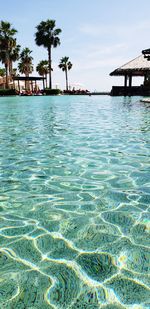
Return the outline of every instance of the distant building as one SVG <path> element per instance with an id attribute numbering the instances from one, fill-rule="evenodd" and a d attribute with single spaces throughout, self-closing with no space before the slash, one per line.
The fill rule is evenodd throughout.
<path id="1" fill-rule="evenodd" d="M 0 76 L 0 89 L 5 89 L 6 83 L 6 77 L 4 76 L 5 77 Z M 10 85 L 10 79 L 8 76 L 8 81 Z M 9 87 L 12 88 L 12 86 Z"/>
<path id="2" fill-rule="evenodd" d="M 3 88 L 4 82 L 4 78 L 0 76 L 0 88 Z"/>
<path id="3" fill-rule="evenodd" d="M 148 50 L 143 50 L 141 55 L 125 64 L 122 66 L 116 69 L 112 72 L 111 71 L 110 76 L 124 76 L 124 85 L 122 86 L 113 86 L 111 91 L 111 95 L 115 96 L 124 95 L 150 95 L 150 49 L 146 49 Z M 132 86 L 132 81 L 133 77 L 143 77 L 144 79 L 143 84 L 139 86 Z"/>

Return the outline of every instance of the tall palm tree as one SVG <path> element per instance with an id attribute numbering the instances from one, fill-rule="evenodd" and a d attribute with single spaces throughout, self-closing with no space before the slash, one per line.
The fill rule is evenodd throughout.
<path id="1" fill-rule="evenodd" d="M 8 22 L 2 21 L 0 23 L 0 59 L 5 66 L 6 74 L 6 88 L 8 88 L 9 87 L 8 82 L 8 75 L 10 59 L 10 53 L 13 47 L 14 48 L 16 45 L 16 38 L 14 37 L 17 32 L 18 31 L 10 26 L 12 25 Z"/>
<path id="2" fill-rule="evenodd" d="M 33 66 L 32 62 L 33 58 L 31 55 L 32 51 L 28 48 L 27 47 L 23 49 L 20 55 L 20 61 L 18 65 L 19 71 L 20 73 L 25 74 L 26 77 L 29 77 L 29 73 L 30 75 L 33 71 Z M 29 90 L 29 81 L 25 81 L 25 88 Z"/>
<path id="3" fill-rule="evenodd" d="M 55 48 L 59 45 L 60 45 L 60 41 L 59 37 L 58 37 L 62 30 L 58 28 L 55 28 L 55 20 L 49 20 L 49 19 L 45 21 L 41 21 L 41 23 L 36 27 L 37 31 L 35 34 L 35 41 L 38 46 L 42 46 L 46 48 L 48 52 L 48 56 L 49 72 L 49 87 L 51 90 L 52 86 L 52 79 L 51 75 L 52 67 L 52 55 L 51 57 L 52 51 L 52 47 Z"/>
<path id="4" fill-rule="evenodd" d="M 36 70 L 38 73 L 40 75 L 46 78 L 46 89 L 47 87 L 47 75 L 49 72 L 49 67 L 48 62 L 47 60 L 43 60 L 39 62 L 36 68 Z M 43 89 L 45 88 L 44 85 L 44 79 L 43 82 Z"/>
<path id="5" fill-rule="evenodd" d="M 65 72 L 66 82 L 66 89 L 68 92 L 68 70 L 69 70 L 71 69 L 73 65 L 72 64 L 69 60 L 69 57 L 62 57 L 60 61 L 60 63 L 58 67 L 63 71 Z"/>
<path id="6" fill-rule="evenodd" d="M 9 73 L 12 78 L 13 70 L 13 62 L 17 62 L 15 61 L 19 60 L 20 54 L 20 47 L 21 47 L 20 45 L 16 45 L 15 48 L 14 46 L 10 52 L 10 56 L 9 69 Z"/>

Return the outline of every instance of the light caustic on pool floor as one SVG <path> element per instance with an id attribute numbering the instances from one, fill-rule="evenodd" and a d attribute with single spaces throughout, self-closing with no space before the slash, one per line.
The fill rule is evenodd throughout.
<path id="1" fill-rule="evenodd" d="M 150 203 L 149 180 L 149 134 L 148 127 L 150 123 L 147 109 L 134 102 L 127 103 L 120 98 L 116 104 L 110 99 L 86 98 L 81 97 L 79 103 L 77 98 L 73 98 L 73 106 L 70 98 L 66 98 L 64 102 L 58 102 L 65 98 L 53 99 L 49 104 L 48 98 L 39 98 L 30 105 L 28 101 L 23 101 L 23 110 L 15 99 L 2 105 L 0 113 L 0 136 L 1 140 L 0 159 L 1 194 L 0 199 L 0 308 L 4 309 L 59 308 L 74 309 L 78 308 L 135 309 L 150 308 L 150 281 L 149 277 L 150 241 L 149 207 Z"/>

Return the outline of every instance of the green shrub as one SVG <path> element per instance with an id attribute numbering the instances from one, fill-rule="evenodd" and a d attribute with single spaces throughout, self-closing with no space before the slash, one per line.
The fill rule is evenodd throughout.
<path id="1" fill-rule="evenodd" d="M 43 92 L 43 94 L 50 95 L 57 95 L 61 94 L 61 90 L 59 89 L 52 89 L 46 88 Z"/>
<path id="2" fill-rule="evenodd" d="M 17 95 L 17 91 L 14 89 L 0 89 L 0 96 L 6 96 Z"/>

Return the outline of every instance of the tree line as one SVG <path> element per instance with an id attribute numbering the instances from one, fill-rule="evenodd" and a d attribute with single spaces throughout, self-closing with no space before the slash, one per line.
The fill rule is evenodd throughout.
<path id="1" fill-rule="evenodd" d="M 0 68 L 0 76 L 5 76 L 6 82 L 6 88 L 9 88 L 9 84 L 17 74 L 17 69 L 12 67 L 14 62 L 19 61 L 18 65 L 18 69 L 20 73 L 25 75 L 27 78 L 33 71 L 33 62 L 32 51 L 26 46 L 21 52 L 21 46 L 17 42 L 16 35 L 17 31 L 9 22 L 5 21 L 0 21 L 0 60 L 4 66 L 4 68 Z M 40 22 L 36 27 L 35 38 L 35 42 L 38 46 L 42 46 L 47 49 L 48 56 L 48 60 L 41 60 L 36 67 L 36 71 L 37 71 L 39 75 L 43 76 L 46 80 L 46 87 L 49 87 L 49 89 L 52 89 L 52 70 L 53 72 L 52 63 L 52 48 L 57 48 L 60 44 L 60 39 L 59 35 L 60 35 L 62 31 L 60 28 L 56 28 L 56 24 L 55 20 L 48 20 Z M 69 60 L 69 57 L 61 57 L 58 67 L 65 72 L 66 86 L 66 90 L 68 90 L 68 71 L 72 68 L 72 64 Z M 49 76 L 49 85 L 47 80 L 47 76 Z M 27 84 L 24 86 L 27 87 Z"/>

